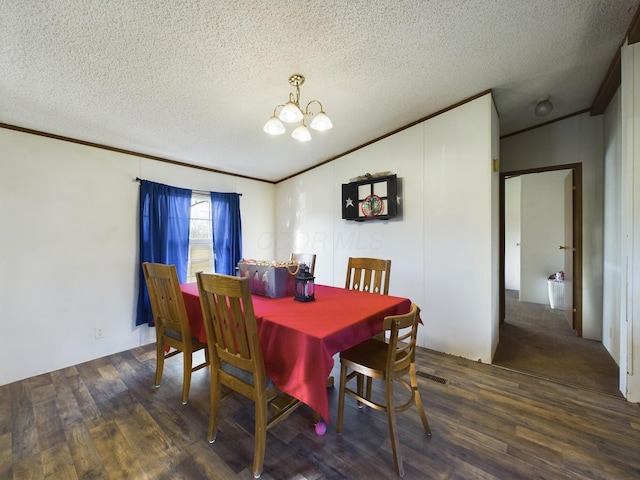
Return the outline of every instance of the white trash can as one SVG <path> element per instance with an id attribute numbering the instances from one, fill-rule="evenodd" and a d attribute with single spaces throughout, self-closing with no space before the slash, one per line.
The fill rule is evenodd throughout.
<path id="1" fill-rule="evenodd" d="M 552 275 L 553 279 L 549 278 L 548 283 L 548 288 L 550 307 L 553 309 L 564 309 L 564 280 L 555 280 L 555 275 Z"/>

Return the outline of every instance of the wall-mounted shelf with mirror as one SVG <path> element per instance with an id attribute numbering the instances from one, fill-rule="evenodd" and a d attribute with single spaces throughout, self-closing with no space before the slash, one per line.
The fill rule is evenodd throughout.
<path id="1" fill-rule="evenodd" d="M 385 220 L 396 217 L 398 213 L 398 198 L 397 176 L 395 174 L 380 176 L 365 175 L 364 179 L 342 184 L 342 219 L 359 221 L 376 220 Z"/>

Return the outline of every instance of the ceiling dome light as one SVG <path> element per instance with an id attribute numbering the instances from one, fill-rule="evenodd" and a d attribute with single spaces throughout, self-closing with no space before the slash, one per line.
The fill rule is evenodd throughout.
<path id="1" fill-rule="evenodd" d="M 322 104 L 317 100 L 312 100 L 308 102 L 304 110 L 300 106 L 300 86 L 304 83 L 305 79 L 303 75 L 295 74 L 289 78 L 289 84 L 295 87 L 295 93 L 290 93 L 288 102 L 276 106 L 272 116 L 266 123 L 263 128 L 266 133 L 272 135 L 279 135 L 285 132 L 285 127 L 282 122 L 291 123 L 301 123 L 292 133 L 292 137 L 299 141 L 304 142 L 311 140 L 311 135 L 309 130 L 305 124 L 305 118 L 312 117 L 310 127 L 318 131 L 325 131 L 330 129 L 334 126 L 331 121 L 324 111 Z M 316 113 L 310 110 L 311 104 L 318 104 L 319 111 Z"/>
<path id="2" fill-rule="evenodd" d="M 548 98 L 548 97 L 541 99 L 536 105 L 534 111 L 537 116 L 545 116 L 549 114 L 553 109 L 553 105 Z"/>

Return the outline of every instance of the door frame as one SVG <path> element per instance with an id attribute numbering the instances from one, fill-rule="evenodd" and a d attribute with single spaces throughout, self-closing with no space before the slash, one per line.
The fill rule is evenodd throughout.
<path id="1" fill-rule="evenodd" d="M 499 191 L 499 247 L 500 251 L 499 260 L 499 323 L 503 324 L 505 313 L 505 180 L 510 177 L 528 174 L 562 170 L 573 170 L 573 235 L 574 239 L 573 284 L 572 292 L 573 306 L 573 325 L 578 337 L 582 337 L 582 300 L 583 296 L 582 267 L 582 242 L 583 238 L 582 231 L 582 163 L 577 163 L 558 165 L 521 170 L 500 172 Z"/>

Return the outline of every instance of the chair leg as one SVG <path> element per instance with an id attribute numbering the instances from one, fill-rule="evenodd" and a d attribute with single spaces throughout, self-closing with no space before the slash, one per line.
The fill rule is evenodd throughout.
<path id="1" fill-rule="evenodd" d="M 388 423 L 393 456 L 396 473 L 400 477 L 404 477 L 404 471 L 402 457 L 400 449 L 394 399 L 393 384 L 390 380 L 386 380 L 386 410 L 388 419 Z"/>
<path id="2" fill-rule="evenodd" d="M 187 403 L 189 395 L 191 379 L 193 359 L 193 352 L 189 351 L 183 351 L 183 378 L 182 401 L 183 405 Z"/>
<path id="3" fill-rule="evenodd" d="M 209 443 L 213 443 L 216 439 L 219 413 L 221 400 L 221 384 L 217 372 L 213 370 L 214 368 L 212 364 L 211 366 L 210 393 L 210 414 L 208 432 L 208 439 Z"/>
<path id="4" fill-rule="evenodd" d="M 424 410 L 419 391 L 417 382 L 416 369 L 415 364 L 412 364 L 410 370 L 410 380 L 412 389 L 413 389 L 416 406 L 420 415 L 424 430 L 426 434 L 430 436 L 431 432 L 429 424 Z"/>
<path id="5" fill-rule="evenodd" d="M 357 392 L 360 397 L 363 397 L 363 393 L 364 387 L 363 388 L 364 382 L 364 377 L 363 375 L 358 373 L 356 376 L 357 380 Z M 359 409 L 363 409 L 363 405 L 359 400 L 357 404 Z"/>
<path id="6" fill-rule="evenodd" d="M 157 341 L 156 346 L 156 364 L 155 387 L 157 388 L 160 386 L 162 377 L 165 355 L 164 347 L 163 342 Z"/>
<path id="7" fill-rule="evenodd" d="M 266 447 L 267 423 L 267 403 L 265 398 L 260 397 L 255 399 L 255 442 L 254 453 L 253 472 L 254 478 L 259 478 L 262 473 L 264 459 Z"/>
<path id="8" fill-rule="evenodd" d="M 342 430 L 344 410 L 345 394 L 345 388 L 346 382 L 347 370 L 345 366 L 341 364 L 340 382 L 339 391 L 337 421 L 336 426 L 336 430 L 337 434 L 341 434 Z"/>

